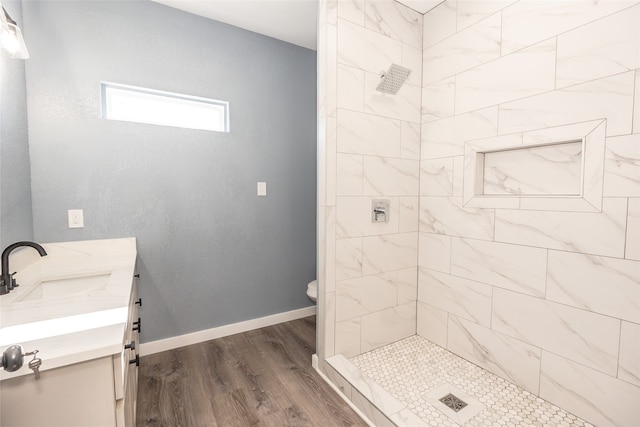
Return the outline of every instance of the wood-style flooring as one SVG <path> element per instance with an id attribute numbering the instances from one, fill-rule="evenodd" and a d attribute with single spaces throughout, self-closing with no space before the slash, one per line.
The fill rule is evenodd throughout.
<path id="1" fill-rule="evenodd" d="M 292 426 L 367 426 L 350 407 L 328 386 L 311 366 L 311 356 L 315 351 L 315 316 L 313 316 L 248 332 L 143 357 L 140 362 L 137 413 L 137 426 L 197 427 Z"/>

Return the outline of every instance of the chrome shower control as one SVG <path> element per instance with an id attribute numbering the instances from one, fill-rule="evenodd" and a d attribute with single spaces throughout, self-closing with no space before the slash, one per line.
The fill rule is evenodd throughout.
<path id="1" fill-rule="evenodd" d="M 372 216 L 371 218 L 372 222 L 388 222 L 390 214 L 390 201 L 387 199 L 372 199 Z"/>

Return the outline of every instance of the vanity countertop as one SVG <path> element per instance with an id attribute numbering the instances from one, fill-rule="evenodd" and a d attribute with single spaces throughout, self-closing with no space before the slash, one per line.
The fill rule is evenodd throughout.
<path id="1" fill-rule="evenodd" d="M 121 351 L 137 254 L 135 238 L 114 239 L 41 244 L 49 254 L 42 258 L 32 248 L 23 248 L 10 256 L 11 271 L 17 271 L 15 278 L 19 286 L 7 294 L 0 296 L 0 351 L 13 344 L 21 344 L 25 352 L 39 350 L 38 355 L 42 360 L 41 371 L 115 354 Z M 30 357 L 26 356 L 23 368 L 14 372 L 0 371 L 0 380 L 33 373 L 27 366 Z"/>

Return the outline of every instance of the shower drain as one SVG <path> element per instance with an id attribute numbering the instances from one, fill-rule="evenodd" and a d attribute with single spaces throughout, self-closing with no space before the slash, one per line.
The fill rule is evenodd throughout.
<path id="1" fill-rule="evenodd" d="M 439 401 L 457 413 L 458 412 L 467 406 L 467 403 L 463 401 L 454 395 L 450 393 L 439 399 Z"/>

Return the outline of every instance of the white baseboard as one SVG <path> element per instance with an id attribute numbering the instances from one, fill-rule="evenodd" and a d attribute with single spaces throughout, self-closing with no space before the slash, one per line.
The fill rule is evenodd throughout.
<path id="1" fill-rule="evenodd" d="M 267 316 L 227 325 L 160 340 L 144 343 L 140 345 L 140 355 L 143 356 L 157 353 L 168 350 L 202 342 L 252 330 L 309 316 L 316 314 L 316 305 L 308 307 Z"/>

